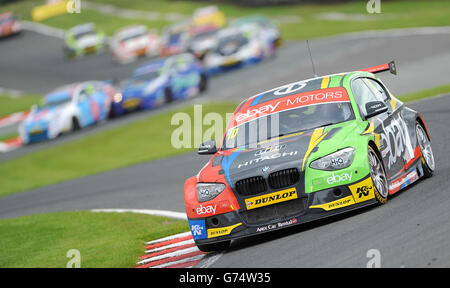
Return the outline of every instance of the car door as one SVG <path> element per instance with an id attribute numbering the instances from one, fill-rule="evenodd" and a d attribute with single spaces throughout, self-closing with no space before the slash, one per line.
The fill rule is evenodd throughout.
<path id="1" fill-rule="evenodd" d="M 376 91 L 373 87 L 378 87 L 373 84 L 372 79 L 360 77 L 353 80 L 351 84 L 353 94 L 359 110 L 361 117 L 369 122 L 369 127 L 368 129 L 380 135 L 380 153 L 385 166 L 388 178 L 389 178 L 401 167 L 403 167 L 404 163 L 403 158 L 397 156 L 397 151 L 392 147 L 395 147 L 396 136 L 398 132 L 393 130 L 396 129 L 391 126 L 392 122 L 392 110 L 389 106 L 387 111 L 372 117 L 368 117 L 367 104 L 377 101 L 381 101 L 386 104 L 388 101 L 388 95 Z"/>
<path id="2" fill-rule="evenodd" d="M 387 164 L 391 172 L 391 176 L 396 179 L 404 170 L 404 168 L 408 160 L 414 158 L 414 150 L 406 122 L 402 117 L 404 106 L 397 103 L 395 99 L 391 99 L 389 92 L 381 82 L 375 79 L 370 78 L 366 78 L 365 81 L 374 94 L 385 102 L 389 109 L 389 125 L 384 128 L 384 134 L 386 144 L 383 148 L 381 153 L 386 155 Z"/>
<path id="3" fill-rule="evenodd" d="M 95 88 L 90 84 L 82 87 L 79 92 L 78 99 L 78 105 L 80 117 L 80 124 L 84 127 L 92 124 L 99 120 L 100 120 L 100 106 L 96 99 L 97 96 Z"/>
<path id="4" fill-rule="evenodd" d="M 192 95 L 196 92 L 195 89 L 198 89 L 200 78 L 198 71 L 194 66 L 194 62 L 190 55 L 182 55 L 177 57 L 173 64 L 172 69 L 172 90 L 173 94 L 176 99 L 181 99 L 186 98 Z"/>

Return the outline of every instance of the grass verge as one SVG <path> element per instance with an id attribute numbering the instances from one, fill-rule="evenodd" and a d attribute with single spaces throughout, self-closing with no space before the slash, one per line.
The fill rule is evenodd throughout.
<path id="1" fill-rule="evenodd" d="M 401 101 L 406 102 L 418 100 L 433 96 L 439 95 L 442 94 L 450 93 L 450 84 L 446 84 L 448 85 L 443 85 L 411 93 L 405 94 L 402 95 L 398 97 Z"/>
<path id="2" fill-rule="evenodd" d="M 140 214 L 128 213 L 97 213 L 85 211 L 65 212 L 42 214 L 10 219 L 0 219 L 0 268 L 50 267 L 55 268 L 65 268 L 70 258 L 66 256 L 69 249 L 76 249 L 80 251 L 81 268 L 93 267 L 102 268 L 129 268 L 134 267 L 140 256 L 144 254 L 144 246 L 146 241 L 152 240 L 179 233 L 188 231 L 189 229 L 186 221 Z"/>
<path id="3" fill-rule="evenodd" d="M 12 114 L 12 113 L 25 111 L 30 109 L 32 105 L 40 103 L 42 96 L 32 94 L 22 95 L 18 97 L 12 97 L 8 95 L 0 94 L 0 117 Z"/>
<path id="4" fill-rule="evenodd" d="M 366 10 L 367 1 L 352 1 L 339 4 L 328 5 L 306 4 L 289 5 L 266 7 L 244 7 L 237 5 L 222 3 L 214 3 L 230 18 L 235 18 L 253 14 L 259 14 L 268 16 L 280 22 L 280 28 L 285 39 L 290 40 L 315 38 L 357 31 L 430 26 L 445 26 L 450 25 L 450 2 L 439 0 L 418 0 L 414 1 L 382 1 L 382 14 L 369 14 Z M 43 21 L 44 24 L 66 29 L 74 25 L 89 22 L 95 22 L 110 35 L 119 27 L 135 23 L 142 23 L 159 30 L 169 23 L 163 17 L 154 21 L 150 21 L 142 19 L 132 19 L 113 16 L 87 9 L 83 9 L 80 14 L 62 15 Z M 90 0 L 90 2 L 113 5 L 120 8 L 165 13 L 176 13 L 189 16 L 198 8 L 208 5 L 208 3 L 202 1 L 144 0 L 125 1 L 121 0 Z M 31 8 L 44 2 L 40 1 L 23 0 L 0 7 L 0 11 L 13 11 L 23 19 L 30 20 L 30 14 Z"/>

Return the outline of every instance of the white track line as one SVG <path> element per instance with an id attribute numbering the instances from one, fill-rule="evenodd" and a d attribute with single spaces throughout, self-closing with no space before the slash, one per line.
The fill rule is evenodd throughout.
<path id="1" fill-rule="evenodd" d="M 169 236 L 155 240 L 149 241 L 145 243 L 148 245 L 154 244 L 158 243 L 179 238 L 185 237 L 191 235 L 191 232 L 185 232 L 183 233 L 177 234 Z"/>
<path id="2" fill-rule="evenodd" d="M 139 265 L 148 264 L 146 263 L 152 262 L 163 259 L 172 257 L 181 256 L 181 255 L 199 251 L 200 250 L 196 247 L 192 247 L 188 248 L 179 250 L 169 253 L 153 257 L 144 259 L 137 263 Z"/>
<path id="3" fill-rule="evenodd" d="M 176 261 L 165 263 L 163 264 L 150 267 L 148 268 L 163 268 L 168 266 L 177 265 L 175 264 L 180 264 L 193 261 L 200 260 L 205 256 L 203 255 L 197 255 L 195 256 L 183 259 Z M 194 266 L 188 266 L 184 268 L 191 268 Z"/>
<path id="4" fill-rule="evenodd" d="M 193 239 L 189 240 L 188 240 L 175 243 L 171 244 L 156 248 L 147 250 L 144 252 L 147 254 L 149 254 L 165 250 L 172 248 L 173 248 L 189 244 L 195 243 Z"/>
<path id="5" fill-rule="evenodd" d="M 134 213 L 151 215 L 156 216 L 168 217 L 176 219 L 187 220 L 187 217 L 185 213 L 176 212 L 164 210 L 160 210 L 140 209 L 92 209 L 91 212 L 105 212 L 110 213 L 108 212 L 123 213 Z"/>
<path id="6" fill-rule="evenodd" d="M 65 32 L 63 29 L 60 29 L 52 27 L 42 24 L 34 22 L 28 21 L 22 21 L 22 26 L 24 30 L 32 31 L 35 32 L 49 36 L 62 39 L 64 38 Z"/>

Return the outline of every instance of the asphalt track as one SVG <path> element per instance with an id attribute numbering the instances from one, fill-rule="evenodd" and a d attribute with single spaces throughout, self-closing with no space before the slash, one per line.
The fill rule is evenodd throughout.
<path id="1" fill-rule="evenodd" d="M 211 267 L 365 267 L 368 261 L 367 252 L 371 249 L 379 249 L 382 267 L 450 267 L 450 244 L 447 239 L 450 235 L 449 188 L 447 183 L 450 172 L 450 160 L 446 145 L 450 139 L 448 124 L 450 120 L 450 97 L 441 97 L 415 103 L 409 106 L 422 112 L 432 136 L 432 143 L 437 163 L 437 169 L 433 178 L 421 181 L 390 199 L 387 205 L 366 209 L 312 224 L 308 224 L 234 242 L 230 250 L 223 254 Z M 183 184 L 185 179 L 196 173 L 208 159 L 192 154 L 187 154 L 141 164 L 4 197 L 0 202 L 0 217 L 14 217 L 45 212 L 105 208 L 160 209 L 184 212 L 183 197 Z M 318 73 L 324 74 L 366 67 L 396 59 L 400 74 L 394 78 L 389 75 L 382 76 L 394 94 L 398 94 L 448 83 L 447 68 L 450 63 L 449 38 L 441 35 L 418 35 L 412 36 L 361 38 L 355 39 L 340 37 L 316 40 L 311 43 Z M 266 89 L 289 82 L 310 77 L 309 59 L 297 55 L 307 55 L 306 49 L 302 43 L 289 43 L 280 52 L 277 58 L 257 66 L 216 77 L 211 83 L 211 90 L 202 97 L 213 99 L 241 99 Z M 4 62 L 0 59 L 0 86 L 26 91 L 26 85 L 20 87 L 22 80 L 18 81 L 24 67 L 16 68 L 9 82 L 3 82 Z M 29 35 L 25 34 L 16 41 L 23 41 Z M 34 73 L 24 73 L 24 77 L 32 77 Z M 108 56 L 97 55 L 94 59 Z M 50 87 L 39 86 L 44 90 Z"/>

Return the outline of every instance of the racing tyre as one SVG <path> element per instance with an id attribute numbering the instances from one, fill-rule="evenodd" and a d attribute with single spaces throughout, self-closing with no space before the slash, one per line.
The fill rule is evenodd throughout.
<path id="1" fill-rule="evenodd" d="M 422 125 L 418 123 L 416 123 L 416 133 L 417 141 L 420 147 L 422 158 L 422 160 L 424 176 L 428 178 L 432 176 L 435 169 L 435 162 L 433 152 L 431 146 L 430 140 L 429 140 L 425 131 Z"/>
<path id="2" fill-rule="evenodd" d="M 81 129 L 81 127 L 77 118 L 75 117 L 73 117 L 72 120 L 72 129 L 73 133 L 75 131 L 77 131 Z"/>
<path id="3" fill-rule="evenodd" d="M 210 244 L 197 245 L 198 249 L 203 252 L 208 252 L 221 251 L 225 250 L 230 247 L 231 241 L 224 241 L 222 242 L 221 242 Z"/>
<path id="4" fill-rule="evenodd" d="M 206 91 L 208 83 L 207 76 L 203 74 L 201 74 L 200 79 L 199 88 L 200 92 L 202 92 Z"/>
<path id="5" fill-rule="evenodd" d="M 165 103 L 169 103 L 173 101 L 173 96 L 171 90 L 168 88 L 166 88 L 164 92 L 165 102 Z"/>
<path id="6" fill-rule="evenodd" d="M 369 145 L 368 152 L 369 164 L 370 170 L 370 174 L 374 187 L 373 191 L 376 199 L 379 204 L 385 204 L 387 201 L 389 190 L 388 182 L 385 169 L 380 157 L 378 153 Z"/>

